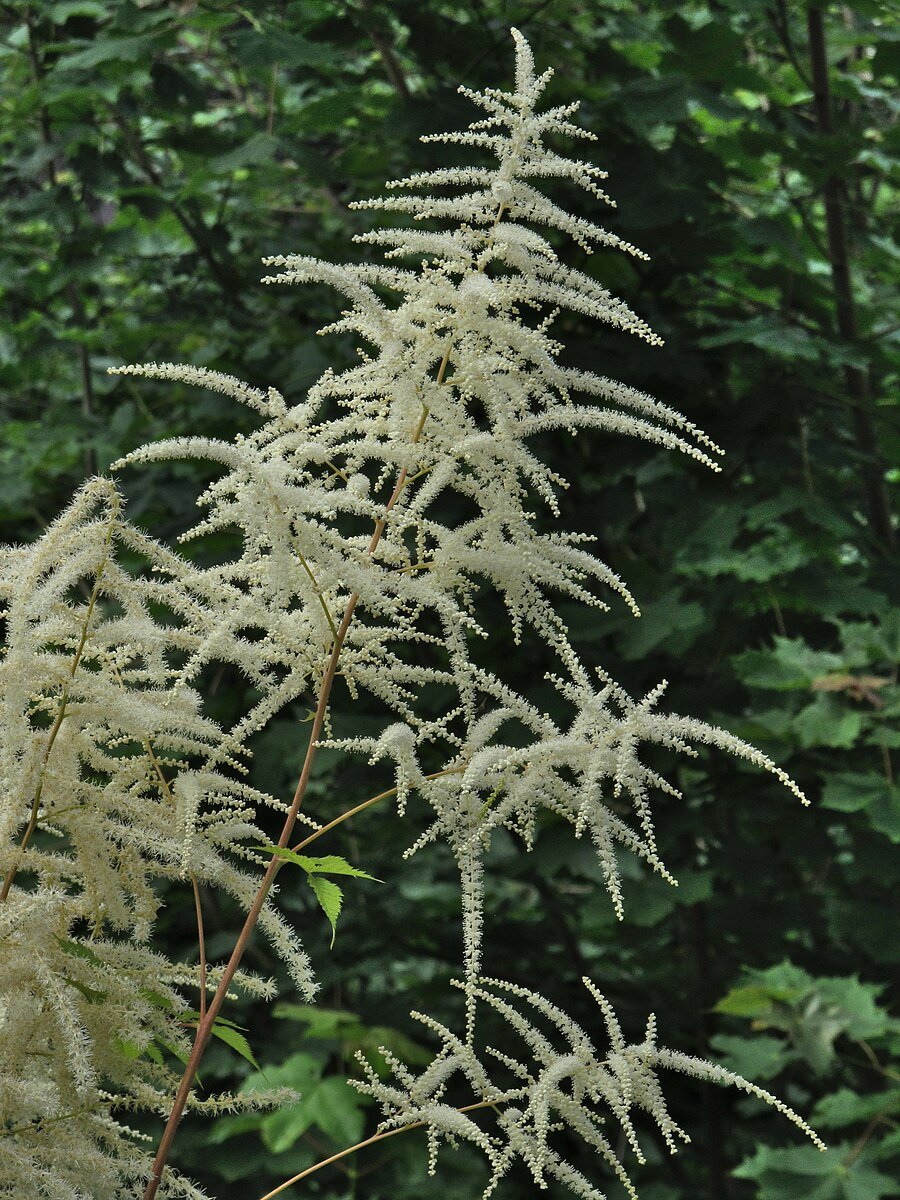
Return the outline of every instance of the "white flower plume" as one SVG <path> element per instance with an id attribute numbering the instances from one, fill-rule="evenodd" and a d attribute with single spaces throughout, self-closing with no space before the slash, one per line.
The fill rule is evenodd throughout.
<path id="1" fill-rule="evenodd" d="M 486 114 L 464 130 L 427 138 L 480 154 L 483 163 L 425 171 L 388 184 L 388 196 L 355 205 L 386 220 L 355 240 L 378 260 L 339 266 L 296 254 L 272 257 L 266 283 L 327 283 L 345 298 L 345 308 L 323 332 L 350 332 L 361 341 L 357 364 L 323 376 L 296 401 L 214 370 L 170 363 L 123 366 L 111 372 L 210 389 L 254 410 L 259 427 L 230 441 L 197 435 L 144 445 L 115 465 L 206 458 L 220 471 L 198 500 L 204 514 L 185 537 L 239 533 L 233 556 L 204 568 L 152 540 L 124 518 L 120 493 L 109 480 L 91 480 L 39 541 L 0 550 L 0 595 L 5 627 L 0 696 L 0 1190 L 74 1200 L 86 1172 L 97 1200 L 117 1200 L 148 1178 L 147 1154 L 116 1114 L 167 1109 L 195 1021 L 184 993 L 217 986 L 223 969 L 174 962 L 152 944 L 159 880 L 219 890 L 250 910 L 260 881 L 260 808 L 291 809 L 246 782 L 251 740 L 280 711 L 320 688 L 321 709 L 366 690 L 388 714 L 381 736 L 337 739 L 327 719 L 319 742 L 394 763 L 399 817 L 415 821 L 411 793 L 421 793 L 431 821 L 408 852 L 445 838 L 455 856 L 462 884 L 465 1038 L 422 1016 L 443 1042 L 436 1061 L 417 1077 L 388 1055 L 398 1086 L 370 1072 L 364 1088 L 384 1106 L 388 1128 L 425 1123 L 434 1153 L 441 1138 L 472 1140 L 490 1159 L 492 1189 L 519 1158 L 542 1188 L 553 1177 L 584 1198 L 601 1196 L 553 1145 L 560 1124 L 592 1146 L 634 1194 L 597 1112 L 609 1109 L 639 1155 L 631 1112 L 648 1111 L 670 1144 L 683 1135 L 667 1113 L 655 1073 L 660 1066 L 741 1087 L 804 1122 L 765 1092 L 719 1068 L 656 1046 L 652 1019 L 643 1042 L 626 1046 L 608 1004 L 589 984 L 605 1018 L 611 1049 L 602 1059 L 583 1030 L 533 991 L 481 978 L 485 853 L 496 830 L 512 830 L 530 848 L 547 813 L 592 838 L 616 912 L 623 911 L 617 850 L 623 846 L 670 880 L 657 851 L 651 808 L 652 792 L 679 793 L 641 757 L 648 745 L 692 755 L 696 743 L 719 747 L 768 770 L 800 795 L 783 771 L 741 740 L 700 721 L 657 711 L 664 684 L 638 701 L 582 665 L 558 608 L 560 598 L 603 609 L 611 601 L 639 610 L 623 579 L 590 551 L 590 537 L 547 526 L 567 481 L 542 455 L 541 435 L 549 430 L 622 435 L 680 452 L 716 471 L 721 451 L 708 436 L 668 405 L 599 372 L 571 368 L 552 325 L 563 308 L 659 346 L 646 322 L 587 273 L 561 261 L 561 246 L 608 247 L 644 260 L 642 250 L 546 196 L 542 181 L 569 182 L 607 204 L 603 169 L 557 150 L 560 138 L 594 139 L 574 122 L 577 104 L 539 108 L 552 72 L 536 73 L 530 46 L 516 30 L 514 89 L 461 90 Z M 559 716 L 551 718 L 480 665 L 479 648 L 490 632 L 480 602 L 487 588 L 503 598 L 515 642 L 537 636 L 555 657 Z M 226 730 L 204 710 L 201 684 L 211 663 L 242 673 L 252 687 L 246 712 Z M 258 922 L 306 999 L 316 992 L 310 962 L 270 890 Z M 524 1059 L 489 1050 L 505 1081 L 497 1084 L 476 1052 L 476 1010 L 503 1017 L 529 1050 Z M 473 1087 L 475 1108 L 496 1107 L 496 1133 L 444 1098 L 460 1075 Z M 165 1194 L 200 1199 L 200 1191 L 170 1170 Z M 267 997 L 275 985 L 238 971 L 234 984 Z M 216 1113 L 238 1101 L 192 1096 L 192 1107 Z"/>
<path id="2" fill-rule="evenodd" d="M 690 1138 L 670 1116 L 657 1075 L 660 1068 L 744 1091 L 775 1107 L 823 1150 L 823 1143 L 798 1114 L 764 1090 L 740 1076 L 715 1065 L 657 1045 L 655 1016 L 650 1016 L 642 1042 L 627 1044 L 611 1005 L 588 978 L 583 980 L 603 1015 L 608 1043 L 606 1054 L 599 1053 L 590 1035 L 576 1022 L 535 991 L 504 981 L 484 978 L 475 989 L 475 999 L 498 1014 L 524 1047 L 516 1056 L 489 1045 L 479 1057 L 470 1040 L 461 1040 L 449 1028 L 422 1014 L 412 1014 L 441 1039 L 441 1049 L 431 1064 L 415 1075 L 382 1046 L 379 1052 L 387 1061 L 395 1078 L 385 1081 L 360 1052 L 358 1056 L 366 1078 L 353 1084 L 378 1102 L 384 1114 L 381 1131 L 424 1124 L 428 1132 L 432 1173 L 441 1141 L 468 1140 L 486 1154 L 492 1172 L 483 1197 L 489 1197 L 517 1159 L 523 1162 L 541 1189 L 551 1177 L 585 1200 L 604 1200 L 604 1194 L 560 1155 L 557 1136 L 564 1129 L 592 1148 L 608 1164 L 633 1200 L 638 1196 L 605 1124 L 613 1118 L 638 1162 L 645 1162 L 631 1114 L 643 1112 L 653 1119 L 671 1152 Z M 460 1105 L 454 1102 L 461 1083 L 471 1090 Z M 485 1065 L 488 1058 L 498 1065 L 502 1082 L 495 1082 L 496 1067 Z M 479 1122 L 478 1113 L 491 1119 Z"/>

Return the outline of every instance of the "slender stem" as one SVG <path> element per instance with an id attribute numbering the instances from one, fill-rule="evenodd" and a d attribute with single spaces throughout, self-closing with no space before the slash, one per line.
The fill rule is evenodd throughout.
<path id="1" fill-rule="evenodd" d="M 333 474 L 341 478 L 346 482 L 349 482 L 349 478 L 345 472 L 338 467 L 330 460 L 325 460 L 325 465 L 330 468 Z"/>
<path id="2" fill-rule="evenodd" d="M 423 570 L 429 570 L 434 566 L 434 562 L 430 560 L 429 561 L 417 562 L 404 567 L 395 569 L 396 574 L 406 573 Z"/>
<path id="3" fill-rule="evenodd" d="M 781 637 L 787 637 L 787 632 L 782 610 L 779 603 L 776 595 L 771 585 L 767 585 L 766 589 L 773 611 L 778 630 Z"/>
<path id="4" fill-rule="evenodd" d="M 857 1141 L 842 1161 L 840 1166 L 845 1170 L 850 1168 L 860 1155 L 877 1128 L 885 1119 L 891 1111 L 890 1105 L 886 1105 L 884 1109 L 875 1114 Z M 895 1124 L 889 1120 L 888 1124 Z"/>
<path id="5" fill-rule="evenodd" d="M 303 1171 L 282 1183 L 259 1200 L 269 1200 L 299 1181 L 322 1168 L 335 1163 L 361 1149 L 406 1131 L 422 1127 L 424 1123 L 420 1122 L 374 1135 L 369 1138 L 339 1152 Z"/>
<path id="6" fill-rule="evenodd" d="M 167 205 L 193 243 L 199 256 L 205 261 L 215 282 L 234 309 L 242 314 L 247 311 L 241 296 L 244 281 L 235 272 L 231 263 L 224 263 L 214 254 L 211 245 L 211 229 L 206 225 L 200 205 L 194 200 L 185 201 L 184 206 L 173 199 L 167 199 Z M 149 152 L 142 139 L 140 130 L 132 127 L 126 119 L 120 107 L 112 100 L 106 102 L 109 114 L 122 133 L 133 160 L 151 183 L 160 189 L 162 196 L 167 194 L 163 174 L 155 165 Z"/>
<path id="7" fill-rule="evenodd" d="M 215 1022 L 227 996 L 228 989 L 238 968 L 276 876 L 284 862 L 273 855 L 266 869 L 216 991 L 209 1004 L 204 1018 L 199 1021 L 192 1051 L 184 1070 L 151 1170 L 151 1174 L 143 1195 L 143 1200 L 154 1200 L 182 1117 Z M 341 652 L 359 599 L 359 592 L 349 596 L 341 623 L 337 631 L 323 677 L 303 765 L 291 805 L 278 842 L 280 849 L 288 845 L 306 792 L 317 747 L 324 723 Z M 386 529 L 388 516 L 399 498 L 407 479 L 408 469 L 403 467 L 384 513 L 377 522 L 367 552 L 373 555 Z M 419 441 L 429 410 L 425 405 L 412 439 L 413 445 Z M 438 383 L 443 379 L 451 349 L 449 345 L 439 368 Z"/>
<path id="8" fill-rule="evenodd" d="M 81 661 L 89 634 L 90 624 L 100 591 L 102 578 L 107 561 L 113 529 L 119 506 L 113 505 L 112 511 L 104 545 L 104 556 L 98 569 L 82 626 L 79 642 L 62 689 L 58 711 L 49 735 L 40 766 L 39 777 L 32 804 L 29 821 L 20 843 L 19 852 L 7 871 L 0 893 L 0 903 L 5 902 L 8 896 L 24 852 L 37 826 L 44 781 L 44 772 L 66 714 L 71 685 Z"/>
<path id="9" fill-rule="evenodd" d="M 863 1039 L 857 1039 L 856 1043 L 863 1051 L 868 1062 L 864 1064 L 869 1066 L 884 1077 L 900 1082 L 900 1073 L 894 1071 L 882 1065 L 871 1046 Z"/>
<path id="10" fill-rule="evenodd" d="M 364 20 L 364 27 L 376 48 L 386 74 L 391 84 L 403 103 L 410 100 L 410 91 L 404 71 L 394 52 L 393 48 L 385 35 L 377 26 L 376 20 L 371 17 L 371 0 L 362 0 L 361 6 L 366 16 Z"/>
<path id="11" fill-rule="evenodd" d="M 241 962 L 251 935 L 261 913 L 281 863 L 274 855 L 268 865 L 215 993 L 207 1008 L 205 1017 L 199 1021 L 192 1051 L 187 1063 L 162 1137 L 151 1170 L 151 1175 L 144 1193 L 144 1200 L 154 1200 L 183 1114 L 215 1021 L 225 1001 L 228 989 Z M 323 725 L 339 658 L 358 598 L 355 592 L 349 600 L 330 655 L 323 678 L 303 766 L 291 806 L 278 843 L 280 847 L 286 846 L 293 830 L 308 783 L 317 744 Z"/>
<path id="12" fill-rule="evenodd" d="M 420 470 L 414 475 L 410 477 L 409 482 L 413 482 L 427 474 L 434 469 L 434 463 L 431 466 L 425 467 Z M 442 380 L 442 386 L 453 386 L 454 382 L 453 377 L 449 380 Z"/>
<path id="13" fill-rule="evenodd" d="M 204 926 L 201 901 L 198 882 L 194 873 L 191 872 L 191 881 L 194 898 L 198 935 L 200 968 L 200 979 L 199 984 L 200 992 L 199 1005 L 200 1021 L 204 1020 L 206 1013 L 207 998 L 206 994 L 207 988 L 207 965 L 206 960 Z"/>
<path id="14" fill-rule="evenodd" d="M 266 133 L 271 136 L 274 128 L 274 124 L 276 93 L 276 87 L 279 65 L 277 62 L 272 64 L 268 100 L 268 106 L 266 126 Z"/>
<path id="15" fill-rule="evenodd" d="M 372 554 L 380 541 L 387 522 L 387 517 L 399 498 L 404 488 L 411 480 L 407 467 L 403 467 L 401 471 L 394 489 L 383 516 L 378 519 L 367 553 Z M 412 444 L 417 444 L 430 411 L 427 406 L 423 405 L 421 415 L 412 439 Z M 436 383 L 441 384 L 449 361 L 451 347 L 449 344 L 440 364 Z M 355 595 L 351 600 L 354 604 L 359 597 Z"/>
<path id="16" fill-rule="evenodd" d="M 47 1126 L 84 1115 L 92 1115 L 97 1110 L 90 1108 L 68 1111 L 52 1117 L 41 1118 L 39 1117 L 10 1129 L 4 1128 L 3 1132 L 5 1137 L 11 1137 L 23 1132 L 42 1132 Z"/>
<path id="17" fill-rule="evenodd" d="M 404 1132 L 424 1127 L 427 1122 L 420 1121 L 376 1134 L 317 1163 L 285 1181 L 258 1199 L 261 1200 L 270 1200 L 294 1184 L 325 1167 L 334 1163 L 369 1146 Z M 455 1109 L 458 1112 L 463 1113 L 495 1106 L 497 1102 L 486 1100 Z"/>
<path id="18" fill-rule="evenodd" d="M 321 588 L 311 567 L 299 546 L 299 542 L 277 498 L 273 492 L 273 499 L 276 507 L 282 518 L 286 520 L 289 534 L 300 562 L 303 568 L 313 585 L 314 591 L 318 598 L 333 638 L 337 638 L 337 628 L 334 620 Z"/>
<path id="19" fill-rule="evenodd" d="M 361 812 L 381 801 L 397 794 L 398 788 L 394 787 L 376 795 L 341 814 L 330 822 L 316 831 L 292 848 L 294 852 L 298 853 L 329 831 Z M 465 765 L 460 767 L 450 768 L 424 776 L 424 780 L 430 780 L 453 774 L 462 773 L 465 769 Z"/>
<path id="20" fill-rule="evenodd" d="M 893 787 L 894 781 L 894 775 L 889 747 L 885 741 L 881 740 L 879 743 L 880 747 L 883 767 L 886 781 L 889 787 Z"/>

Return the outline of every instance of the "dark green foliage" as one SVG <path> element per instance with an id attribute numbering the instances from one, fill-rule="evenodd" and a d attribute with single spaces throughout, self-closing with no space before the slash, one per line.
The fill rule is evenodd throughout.
<path id="1" fill-rule="evenodd" d="M 348 240 L 365 222 L 345 207 L 391 178 L 443 159 L 417 135 L 459 124 L 456 84 L 502 84 L 510 72 L 509 24 L 527 34 L 541 66 L 556 65 L 553 100 L 580 98 L 618 207 L 608 225 L 653 255 L 646 266 L 601 251 L 578 264 L 622 296 L 668 340 L 663 350 L 559 320 L 572 360 L 652 392 L 702 425 L 727 452 L 724 477 L 674 457 L 593 435 L 558 442 L 559 460 L 577 484 L 564 498 L 564 525 L 598 535 L 603 558 L 626 577 L 645 614 L 638 623 L 621 610 L 572 620 L 573 641 L 637 694 L 668 678 L 670 708 L 732 728 L 790 771 L 814 802 L 804 811 L 767 777 L 706 754 L 679 774 L 686 800 L 657 799 L 660 848 L 681 886 L 676 889 L 626 862 L 624 925 L 615 921 L 592 852 L 548 820 L 532 855 L 499 838 L 489 866 L 486 960 L 493 974 L 540 985 L 578 1020 L 590 1021 L 579 977 L 589 972 L 637 1034 L 648 1008 L 657 1008 L 663 1043 L 718 1060 L 781 1095 L 810 1118 L 833 1148 L 822 1156 L 755 1101 L 673 1081 L 672 1112 L 695 1140 L 676 1160 L 648 1143 L 642 1200 L 877 1200 L 900 1195 L 897 988 L 900 959 L 900 801 L 896 792 L 898 624 L 884 486 L 898 481 L 896 316 L 889 307 L 899 251 L 890 229 L 898 45 L 887 5 L 870 0 L 824 10 L 831 121 L 822 124 L 806 6 L 743 0 L 638 4 L 631 0 L 357 0 L 230 4 L 78 0 L 1 6 L 0 512 L 6 540 L 34 538 L 83 477 L 139 443 L 178 432 L 235 433 L 251 420 L 219 397 L 104 374 L 109 364 L 162 358 L 213 367 L 296 396 L 352 344 L 317 342 L 313 331 L 337 312 L 325 290 L 265 290 L 256 283 L 263 254 L 292 251 L 340 261 L 360 253 Z M 413 801 L 402 824 L 385 801 L 318 845 L 388 882 L 348 888 L 336 945 L 300 872 L 282 873 L 282 903 L 302 927 L 323 984 L 322 1008 L 233 1006 L 248 1043 L 214 1045 L 201 1072 L 207 1087 L 262 1066 L 243 1086 L 290 1084 L 304 1097 L 279 1115 L 186 1121 L 175 1158 L 218 1198 L 251 1198 L 375 1128 L 373 1113 L 345 1083 L 355 1049 L 423 1058 L 410 1006 L 452 1019 L 459 1008 L 447 985 L 460 960 L 454 863 L 438 848 L 399 863 L 425 819 Z M 365 1200 L 479 1196 L 482 1167 L 462 1149 L 427 1183 L 424 1146 L 410 1133 L 314 1177 L 303 1194 Z M 128 472 L 131 515 L 159 536 L 177 536 L 203 480 L 193 465 Z M 323 822 L 390 785 L 389 775 L 323 751 L 309 791 L 309 810 Z M 289 799 L 306 742 L 302 710 L 273 724 L 259 740 L 254 783 Z M 158 936 L 196 957 L 193 901 L 173 889 Z M 836 197 L 849 264 L 852 329 L 826 223 L 825 200 Z M 208 906 L 207 951 L 217 961 L 231 948 L 236 914 Z M 380 717 L 336 692 L 336 732 L 373 732 Z M 223 720 L 237 706 L 238 679 L 211 680 Z M 533 681 L 546 669 L 538 647 L 526 644 L 514 668 Z M 265 973 L 278 970 L 258 942 L 247 964 Z M 511 653 L 498 606 L 495 654 Z"/>

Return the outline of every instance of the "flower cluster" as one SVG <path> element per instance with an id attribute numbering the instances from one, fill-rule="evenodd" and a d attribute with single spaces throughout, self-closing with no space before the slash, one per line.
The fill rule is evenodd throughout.
<path id="1" fill-rule="evenodd" d="M 661 341 L 623 301 L 558 256 L 568 237 L 584 252 L 600 245 L 647 257 L 611 232 L 564 211 L 538 184 L 567 180 L 604 201 L 603 170 L 553 149 L 559 136 L 592 137 L 572 122 L 577 105 L 538 109 L 551 72 L 538 75 L 526 40 L 517 31 L 514 90 L 462 91 L 487 114 L 464 131 L 433 137 L 493 156 L 492 165 L 434 169 L 389 184 L 390 195 L 356 205 L 386 215 L 387 223 L 356 238 L 383 253 L 383 262 L 338 266 L 295 254 L 271 258 L 269 283 L 329 283 L 349 305 L 324 332 L 351 332 L 363 341 L 355 366 L 325 374 L 295 403 L 219 372 L 168 363 L 124 366 L 116 373 L 211 388 L 256 411 L 259 427 L 228 442 L 198 435 L 143 445 L 115 466 L 183 458 L 212 460 L 221 471 L 198 500 L 205 513 L 185 537 L 238 530 L 240 549 L 227 561 L 200 568 L 127 523 L 116 486 L 102 478 L 88 483 L 42 540 L 0 555 L 0 599 L 5 603 L 6 649 L 0 667 L 0 1182 L 60 1200 L 79 1195 L 76 1172 L 91 1169 L 97 1200 L 122 1196 L 149 1171 L 145 1157 L 113 1113 L 139 1107 L 165 1112 L 196 1017 L 183 993 L 231 979 L 219 968 L 174 963 L 151 944 L 162 879 L 219 889 L 254 914 L 265 838 L 255 821 L 262 805 L 288 814 L 287 839 L 296 809 L 246 783 L 248 742 L 282 709 L 312 691 L 320 697 L 310 753 L 329 740 L 328 705 L 337 670 L 351 697 L 365 689 L 388 714 L 382 735 L 329 743 L 394 761 L 400 817 L 415 790 L 430 809 L 430 823 L 411 837 L 410 853 L 440 838 L 450 844 L 461 878 L 467 1028 L 463 1039 L 424 1016 L 443 1041 L 436 1061 L 417 1078 L 391 1059 L 400 1088 L 370 1072 L 365 1087 L 385 1108 L 388 1127 L 425 1124 L 432 1139 L 464 1137 L 484 1149 L 493 1168 L 488 1193 L 519 1158 L 540 1186 L 553 1177 L 584 1198 L 601 1195 L 553 1147 L 561 1123 L 595 1148 L 634 1195 L 617 1153 L 601 1130 L 597 1108 L 610 1109 L 639 1155 L 631 1111 L 649 1111 L 668 1143 L 683 1135 L 668 1115 L 655 1073 L 661 1066 L 744 1088 L 803 1122 L 766 1093 L 714 1066 L 656 1046 L 652 1020 L 643 1043 L 626 1045 L 607 1003 L 592 989 L 607 1023 L 611 1051 L 601 1060 L 585 1031 L 532 991 L 481 978 L 484 854 L 495 830 L 511 830 L 530 850 L 545 811 L 592 839 L 616 912 L 623 915 L 617 848 L 623 846 L 671 881 L 657 851 L 650 805 L 652 791 L 679 792 L 640 757 L 648 745 L 694 755 L 696 743 L 719 747 L 768 770 L 800 796 L 785 774 L 750 745 L 701 721 L 657 711 L 664 684 L 636 702 L 606 676 L 583 666 L 558 608 L 559 598 L 605 608 L 609 594 L 639 612 L 617 572 L 590 553 L 584 536 L 545 528 L 567 481 L 540 457 L 541 433 L 584 429 L 644 439 L 718 471 L 719 448 L 684 417 L 650 396 L 599 374 L 569 367 L 551 327 L 560 309 L 572 310 L 657 345 Z M 535 633 L 555 655 L 559 717 L 552 718 L 478 662 L 487 631 L 478 601 L 488 588 L 503 598 L 516 642 Z M 242 672 L 253 685 L 253 702 L 232 728 L 222 729 L 203 710 L 202 677 L 213 662 Z M 504 1019 L 529 1048 L 534 1065 L 494 1050 L 509 1085 L 495 1085 L 476 1052 L 476 1014 L 486 1007 Z M 304 997 L 315 994 L 311 965 L 264 885 L 258 920 Z M 475 1088 L 475 1106 L 497 1108 L 497 1134 L 444 1100 L 444 1091 L 459 1073 Z M 566 1043 L 560 1052 L 516 1002 L 533 1009 Z M 267 995 L 271 986 L 238 970 L 235 985 Z M 190 1183 L 169 1174 L 167 1195 L 198 1196 Z M 191 1101 L 214 1111 L 230 1100 Z M 425 776 L 424 755 L 443 764 Z"/>
<path id="2" fill-rule="evenodd" d="M 432 1174 L 441 1142 L 467 1140 L 485 1152 L 492 1172 L 483 1197 L 488 1198 L 516 1160 L 523 1162 L 539 1187 L 547 1188 L 547 1177 L 554 1178 L 584 1200 L 604 1200 L 604 1195 L 555 1148 L 556 1135 L 565 1129 L 605 1159 L 633 1200 L 638 1196 L 617 1151 L 603 1127 L 610 1116 L 619 1124 L 624 1139 L 640 1163 L 646 1161 L 630 1114 L 641 1110 L 653 1118 L 670 1152 L 691 1139 L 670 1117 L 657 1076 L 660 1067 L 742 1090 L 777 1108 L 823 1150 L 824 1146 L 802 1118 L 772 1095 L 733 1072 L 656 1044 L 656 1017 L 650 1015 L 643 1041 L 628 1045 L 610 1005 L 588 978 L 583 981 L 602 1012 L 610 1048 L 602 1056 L 584 1029 L 553 1004 L 527 988 L 495 979 L 484 979 L 474 991 L 475 999 L 496 1012 L 524 1045 L 525 1055 L 518 1058 L 488 1045 L 480 1058 L 469 1039 L 463 1040 L 437 1021 L 418 1013 L 412 1014 L 440 1038 L 441 1048 L 432 1063 L 415 1076 L 390 1051 L 380 1048 L 395 1077 L 386 1082 L 360 1053 L 365 1079 L 354 1086 L 380 1103 L 384 1116 L 382 1131 L 420 1125 L 427 1127 Z M 477 1099 L 461 1107 L 451 1102 L 448 1095 L 459 1077 Z M 497 1084 L 484 1058 L 493 1059 L 507 1079 Z M 487 1114 L 496 1128 L 490 1133 L 473 1114 Z"/>
<path id="3" fill-rule="evenodd" d="M 90 481 L 37 543 L 5 550 L 0 558 L 0 600 L 5 608 L 6 644 L 0 667 L 0 1064 L 0 1191 L 7 1171 L 53 1200 L 78 1196 L 78 1180 L 90 1169 L 97 1200 L 120 1196 L 123 1184 L 147 1176 L 145 1154 L 112 1113 L 137 1107 L 165 1113 L 181 1060 L 190 1051 L 191 1011 L 183 993 L 201 986 L 201 968 L 172 961 L 152 946 L 153 925 L 161 900 L 153 884 L 159 879 L 183 879 L 217 888 L 249 907 L 257 886 L 252 847 L 263 838 L 253 819 L 260 803 L 285 807 L 242 782 L 242 743 L 205 715 L 193 679 L 209 653 L 210 630 L 218 626 L 215 653 L 220 660 L 241 663 L 264 683 L 264 664 L 247 657 L 251 648 L 219 621 L 214 581 L 124 521 L 121 498 L 110 481 Z M 310 966 L 293 930 L 269 904 L 260 925 L 291 965 L 296 987 L 312 995 Z M 243 973 L 238 986 L 251 993 L 269 996 L 272 984 Z M 173 1177 L 171 1195 L 200 1196 L 190 1183 Z M 215 986 L 219 972 L 211 969 L 204 985 Z"/>

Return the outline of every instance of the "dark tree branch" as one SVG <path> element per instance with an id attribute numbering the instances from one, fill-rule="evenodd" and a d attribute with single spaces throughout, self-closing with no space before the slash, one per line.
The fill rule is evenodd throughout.
<path id="1" fill-rule="evenodd" d="M 708 1054 L 713 1027 L 710 1015 L 711 999 L 709 992 L 710 970 L 706 905 L 701 902 L 691 906 L 686 913 L 689 929 L 689 937 L 695 975 L 696 1015 L 696 1034 L 698 1042 L 698 1055 L 703 1056 Z M 718 1088 L 705 1088 L 703 1094 L 703 1105 L 706 1128 L 706 1160 L 710 1200 L 728 1200 L 730 1190 L 722 1147 L 724 1141 L 721 1094 Z"/>
<path id="2" fill-rule="evenodd" d="M 389 81 L 401 100 L 408 101 L 411 95 L 404 71 L 390 43 L 383 33 L 375 27 L 369 19 L 366 24 L 366 31 L 376 48 Z M 370 0 L 361 0 L 361 7 L 368 18 L 371 11 L 371 5 Z"/>
<path id="3" fill-rule="evenodd" d="M 90 354 L 86 344 L 79 340 L 77 348 L 82 383 L 81 410 L 88 432 L 94 415 L 94 394 Z M 44 76 L 43 64 L 38 49 L 31 9 L 24 14 L 28 32 L 27 51 L 35 84 L 41 88 Z M 82 331 L 85 326 L 85 310 L 81 293 L 74 280 L 69 283 L 67 290 L 73 321 Z M 42 143 L 51 151 L 53 147 L 52 125 L 47 107 L 42 101 L 38 109 Z M 93 445 L 87 441 L 84 450 L 84 470 L 87 478 L 97 473 L 97 455 Z M 51 156 L 47 164 L 47 181 L 51 188 L 59 187 L 55 159 Z M 72 231 L 73 237 L 77 232 L 78 217 L 76 208 L 75 225 Z"/>
<path id="4" fill-rule="evenodd" d="M 870 523 L 874 534 L 883 549 L 892 552 L 896 546 L 881 454 L 871 412 L 871 404 L 867 376 L 859 367 L 847 363 L 844 368 L 845 383 L 851 400 L 854 435 L 858 447 L 866 462 L 863 480 Z M 843 186 L 836 174 L 830 174 L 823 187 L 828 252 L 834 291 L 838 334 L 849 345 L 857 345 L 859 341 L 854 294 L 850 275 Z M 820 134 L 827 138 L 833 133 L 823 10 L 813 7 L 808 10 L 808 47 L 812 70 L 815 117 Z"/>
<path id="5" fill-rule="evenodd" d="M 160 190 L 160 194 L 194 245 L 201 258 L 205 261 L 215 282 L 237 310 L 244 312 L 244 306 L 240 293 L 243 282 L 234 270 L 221 262 L 213 253 L 209 243 L 209 231 L 199 211 L 193 211 L 166 197 L 161 175 L 137 132 L 131 128 L 123 116 L 111 103 L 109 109 L 113 119 L 120 129 L 131 152 L 132 158 L 147 180 Z"/>
<path id="6" fill-rule="evenodd" d="M 812 82 L 799 58 L 791 36 L 786 0 L 776 0 L 774 8 L 767 10 L 770 22 L 784 50 L 786 59 L 794 68 L 799 78 L 808 88 L 812 88 Z"/>

